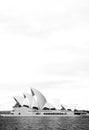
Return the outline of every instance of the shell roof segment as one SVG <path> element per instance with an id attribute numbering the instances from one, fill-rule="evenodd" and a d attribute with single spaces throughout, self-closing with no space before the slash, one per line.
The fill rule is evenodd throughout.
<path id="1" fill-rule="evenodd" d="M 42 108 L 45 104 L 47 101 L 45 97 L 44 97 L 42 93 L 37 90 L 33 88 L 31 88 L 32 95 L 34 96 L 35 94 L 38 105 L 38 108 L 41 109 L 42 109 Z"/>
<path id="2" fill-rule="evenodd" d="M 21 97 L 18 96 L 14 97 L 14 98 L 17 104 L 18 102 L 19 104 L 19 105 L 23 106 L 24 97 Z"/>
<path id="3" fill-rule="evenodd" d="M 33 96 L 27 93 L 22 94 L 24 95 L 24 98 L 28 99 L 28 103 L 29 107 L 31 107 L 33 102 Z"/>

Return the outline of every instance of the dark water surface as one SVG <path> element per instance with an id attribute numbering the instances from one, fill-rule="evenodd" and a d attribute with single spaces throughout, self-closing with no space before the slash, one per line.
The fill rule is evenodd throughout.
<path id="1" fill-rule="evenodd" d="M 39 117 L 0 117 L 0 130 L 89 130 L 89 116 L 62 116 L 58 117 L 54 116 L 53 118 L 53 116 L 47 117 L 43 117 L 37 116 Z"/>

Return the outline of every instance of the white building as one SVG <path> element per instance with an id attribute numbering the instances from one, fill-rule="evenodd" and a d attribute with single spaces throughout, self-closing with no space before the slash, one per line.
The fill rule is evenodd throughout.
<path id="1" fill-rule="evenodd" d="M 11 113 L 15 115 L 20 115 L 24 116 L 23 115 L 27 116 L 32 115 L 63 115 L 67 114 L 67 110 L 61 109 L 62 110 L 58 110 L 50 103 L 48 103 L 46 99 L 42 93 L 37 90 L 33 88 L 31 88 L 31 95 L 27 93 L 25 93 L 24 92 L 23 97 L 14 97 L 14 99 L 16 102 L 16 104 L 15 104 Z"/>

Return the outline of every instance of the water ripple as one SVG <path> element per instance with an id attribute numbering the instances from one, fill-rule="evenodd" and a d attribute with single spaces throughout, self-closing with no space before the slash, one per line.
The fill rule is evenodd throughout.
<path id="1" fill-rule="evenodd" d="M 82 116 L 78 117 L 80 116 L 72 117 L 53 117 L 49 116 L 51 117 L 3 117 L 5 118 L 0 117 L 0 130 L 89 130 L 89 117 L 87 116 L 82 117 L 84 116 Z"/>

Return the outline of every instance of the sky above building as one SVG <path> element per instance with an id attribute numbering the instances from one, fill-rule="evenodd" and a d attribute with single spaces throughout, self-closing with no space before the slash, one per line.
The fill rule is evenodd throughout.
<path id="1" fill-rule="evenodd" d="M 11 109 L 14 102 L 12 98 L 15 95 L 20 95 L 24 92 L 30 92 L 30 87 L 34 87 L 40 91 L 46 96 L 49 101 L 54 98 L 62 103 L 70 106 L 73 105 L 79 108 L 89 109 L 89 93 L 88 95 L 89 89 L 89 0 L 44 0 L 46 1 L 40 0 L 14 0 L 16 1 L 10 0 L 4 0 L 0 2 L 0 110 L 5 109 Z"/>

